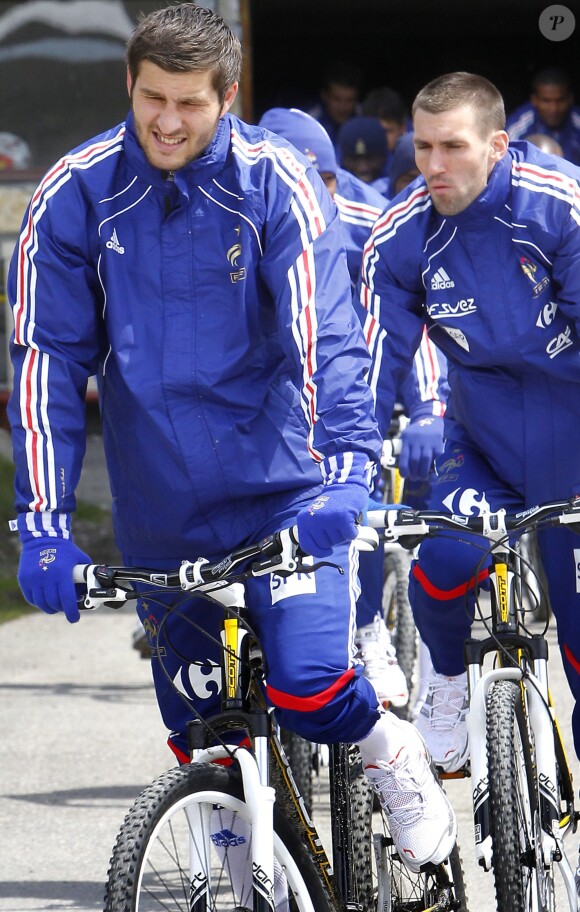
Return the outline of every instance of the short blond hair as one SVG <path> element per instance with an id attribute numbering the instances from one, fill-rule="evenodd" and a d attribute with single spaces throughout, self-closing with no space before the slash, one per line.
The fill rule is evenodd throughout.
<path id="1" fill-rule="evenodd" d="M 436 78 L 419 91 L 413 103 L 412 110 L 413 118 L 418 109 L 435 114 L 446 112 L 465 105 L 472 107 L 477 113 L 477 119 L 482 135 L 505 129 L 506 118 L 504 102 L 501 93 L 491 82 L 484 77 L 466 72 L 453 72 Z"/>

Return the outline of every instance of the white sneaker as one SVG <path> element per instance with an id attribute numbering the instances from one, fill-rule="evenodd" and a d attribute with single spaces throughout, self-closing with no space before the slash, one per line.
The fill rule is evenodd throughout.
<path id="1" fill-rule="evenodd" d="M 365 774 L 375 790 L 387 818 L 390 834 L 401 858 L 410 869 L 415 872 L 428 862 L 439 864 L 449 857 L 456 840 L 457 828 L 455 814 L 447 797 L 433 774 L 424 742 L 412 724 L 397 719 L 396 724 L 400 731 L 400 745 L 392 760 L 378 759 L 372 764 L 365 764 Z"/>
<path id="2" fill-rule="evenodd" d="M 355 643 L 357 650 L 357 657 L 361 659 L 364 665 L 364 674 L 374 687 L 380 703 L 384 706 L 402 707 L 408 703 L 409 693 L 405 675 L 398 662 L 395 650 L 383 617 L 378 613 L 372 623 L 358 628 L 355 637 Z"/>
<path id="3" fill-rule="evenodd" d="M 466 673 L 456 676 L 446 676 L 438 673 L 433 670 L 426 695 L 422 704 L 417 709 L 415 723 L 416 727 L 423 737 L 435 764 L 447 773 L 455 772 L 464 766 L 469 757 L 469 752 L 466 719 L 469 708 L 467 679 Z"/>

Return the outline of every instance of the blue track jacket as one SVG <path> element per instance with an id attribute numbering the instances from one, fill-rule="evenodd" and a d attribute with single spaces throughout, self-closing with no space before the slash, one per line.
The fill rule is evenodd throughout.
<path id="1" fill-rule="evenodd" d="M 494 168 L 484 192 L 465 210 L 452 218 L 437 214 L 422 177 L 412 183 L 376 223 L 363 256 L 361 301 L 367 312 L 365 331 L 374 359 L 371 376 L 381 425 L 390 419 L 398 381 L 407 373 L 425 320 L 431 337 L 448 359 L 450 393 L 444 428 L 449 439 L 468 443 L 484 454 L 502 480 L 522 494 L 528 504 L 580 491 L 580 170 L 562 159 L 544 154 L 529 143 L 517 142 Z"/>
<path id="2" fill-rule="evenodd" d="M 219 553 L 252 536 L 321 486 L 320 460 L 354 450 L 376 460 L 381 446 L 367 380 L 369 355 L 353 308 L 345 255 L 341 244 L 338 213 L 316 171 L 287 143 L 228 114 L 221 119 L 214 140 L 200 158 L 173 174 L 153 169 L 138 146 L 131 113 L 125 123 L 91 140 L 61 159 L 45 176 L 32 198 L 10 268 L 9 289 L 15 324 L 12 352 L 15 374 L 9 410 L 15 452 L 17 509 L 34 527 L 60 531 L 63 514 L 72 512 L 85 444 L 85 393 L 88 376 L 98 375 L 105 448 L 113 495 L 113 519 L 118 546 L 125 555 L 153 558 Z"/>

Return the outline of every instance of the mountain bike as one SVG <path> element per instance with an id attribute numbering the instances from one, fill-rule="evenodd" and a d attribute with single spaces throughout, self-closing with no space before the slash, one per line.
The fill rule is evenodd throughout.
<path id="1" fill-rule="evenodd" d="M 481 536 L 483 553 L 474 576 L 489 562 L 489 617 L 478 593 L 476 605 L 487 635 L 466 640 L 465 652 L 470 704 L 467 720 L 473 800 L 476 858 L 485 871 L 493 870 L 498 912 L 523 912 L 555 909 L 554 868 L 559 867 L 571 911 L 579 908 L 573 873 L 563 845 L 565 834 L 575 830 L 579 816 L 575 809 L 572 779 L 549 691 L 546 625 L 540 634 L 528 631 L 523 603 L 522 559 L 516 541 L 523 532 L 565 523 L 580 526 L 580 498 L 546 503 L 518 513 L 507 514 L 503 509 L 474 516 L 406 510 L 366 514 L 370 526 L 382 529 L 387 542 L 404 540 L 412 546 L 431 535 L 476 533 Z M 531 563 L 526 568 L 526 576 L 534 569 Z"/>
<path id="2" fill-rule="evenodd" d="M 425 866 L 417 875 L 410 872 L 398 856 L 382 814 L 373 812 L 372 794 L 355 745 L 330 745 L 330 813 L 332 837 L 332 863 L 302 797 L 280 740 L 274 712 L 265 702 L 263 687 L 265 661 L 247 615 L 243 581 L 267 573 L 315 572 L 324 562 L 303 564 L 295 529 L 287 529 L 235 551 L 215 565 L 201 559 L 183 564 L 173 572 L 125 567 L 88 566 L 76 568 L 75 581 L 86 585 L 85 608 L 116 607 L 145 594 L 150 600 L 160 588 L 205 596 L 223 615 L 221 713 L 207 720 L 196 714 L 193 708 L 189 736 L 192 763 L 168 770 L 143 791 L 125 817 L 113 850 L 105 893 L 105 912 L 152 912 L 159 909 L 192 912 L 356 912 L 440 910 L 466 910 L 461 866 L 457 847 L 446 864 Z M 137 583 L 147 588 L 137 592 L 131 587 Z"/>

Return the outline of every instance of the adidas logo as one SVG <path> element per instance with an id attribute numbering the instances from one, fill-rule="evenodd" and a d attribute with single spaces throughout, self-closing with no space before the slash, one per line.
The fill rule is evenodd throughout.
<path id="1" fill-rule="evenodd" d="M 455 283 L 448 275 L 442 267 L 434 273 L 431 279 L 431 290 L 440 290 L 455 287 Z"/>
<path id="2" fill-rule="evenodd" d="M 247 839 L 243 836 L 238 836 L 226 828 L 221 831 L 209 835 L 215 846 L 223 848 L 232 847 L 244 844 Z"/>
<path id="3" fill-rule="evenodd" d="M 109 241 L 107 241 L 106 246 L 109 249 L 111 249 L 120 254 L 124 254 L 125 248 L 120 245 L 116 230 L 115 228 Z"/>

